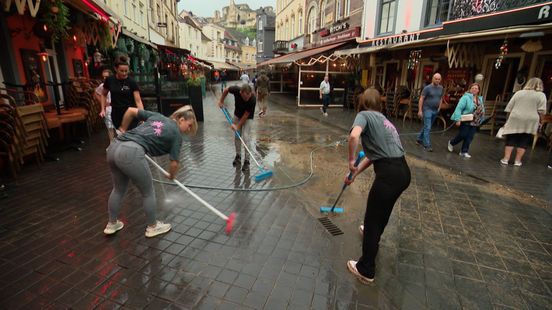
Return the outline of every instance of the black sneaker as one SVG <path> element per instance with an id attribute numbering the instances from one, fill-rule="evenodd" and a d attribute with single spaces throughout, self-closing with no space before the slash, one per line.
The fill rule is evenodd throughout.
<path id="1" fill-rule="evenodd" d="M 423 146 L 423 142 L 420 140 L 416 140 L 416 145 L 421 146 Z"/>
<path id="2" fill-rule="evenodd" d="M 433 152 L 433 150 L 431 146 L 427 146 L 423 148 L 425 149 L 424 150 L 427 152 Z"/>
<path id="3" fill-rule="evenodd" d="M 248 171 L 249 169 L 250 164 L 249 160 L 244 160 L 244 162 L 242 166 L 242 171 Z"/>
<path id="4" fill-rule="evenodd" d="M 236 155 L 236 156 L 232 163 L 234 167 L 238 165 L 240 165 L 241 161 L 241 157 L 240 155 Z"/>

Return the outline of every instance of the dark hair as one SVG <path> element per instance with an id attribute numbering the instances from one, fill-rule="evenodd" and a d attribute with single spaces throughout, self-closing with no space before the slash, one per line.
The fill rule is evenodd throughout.
<path id="1" fill-rule="evenodd" d="M 379 91 L 374 88 L 367 88 L 360 96 L 359 94 L 359 99 L 356 106 L 356 112 L 364 111 L 369 110 L 377 111 L 381 111 L 382 107 L 380 95 Z"/>
<path id="2" fill-rule="evenodd" d="M 121 55 L 117 57 L 115 61 L 115 68 L 119 67 L 121 65 L 129 65 L 129 58 L 125 55 Z"/>
<path id="3" fill-rule="evenodd" d="M 244 84 L 240 87 L 240 91 L 245 93 L 250 94 L 252 93 L 252 89 L 250 85 L 248 84 Z"/>

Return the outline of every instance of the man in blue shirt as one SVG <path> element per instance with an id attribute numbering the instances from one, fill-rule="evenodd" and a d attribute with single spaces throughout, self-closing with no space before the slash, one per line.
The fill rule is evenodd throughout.
<path id="1" fill-rule="evenodd" d="M 417 144 L 423 146 L 426 151 L 431 152 L 433 151 L 430 139 L 430 131 L 434 122 L 438 115 L 444 92 L 443 88 L 440 84 L 442 79 L 440 73 L 435 73 L 432 79 L 432 83 L 426 86 L 422 91 L 419 102 L 418 117 L 423 119 L 423 127 L 417 138 Z"/>

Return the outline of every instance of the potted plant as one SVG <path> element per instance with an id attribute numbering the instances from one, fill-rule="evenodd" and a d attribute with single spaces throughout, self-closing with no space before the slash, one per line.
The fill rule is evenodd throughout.
<path id="1" fill-rule="evenodd" d="M 201 78 L 193 76 L 186 81 L 188 88 L 188 93 L 190 101 L 196 115 L 197 121 L 204 121 L 203 114 L 202 92 L 201 89 Z"/>
<path id="2" fill-rule="evenodd" d="M 64 39 L 69 37 L 68 30 L 72 28 L 69 26 L 70 22 L 69 17 L 69 8 L 63 4 L 62 0 L 54 0 L 46 2 L 46 8 L 42 16 L 42 20 L 47 26 L 52 35 L 51 37 L 54 42 L 56 42 L 60 39 Z"/>

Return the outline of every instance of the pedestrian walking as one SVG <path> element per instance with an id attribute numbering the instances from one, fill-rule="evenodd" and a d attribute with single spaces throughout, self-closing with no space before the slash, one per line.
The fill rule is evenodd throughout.
<path id="1" fill-rule="evenodd" d="M 346 263 L 348 268 L 362 283 L 367 284 L 373 282 L 375 277 L 375 261 L 379 246 L 379 240 L 387 224 L 395 203 L 404 190 L 408 188 L 411 178 L 410 170 L 404 156 L 404 151 L 397 131 L 393 124 L 381 113 L 380 93 L 375 89 L 371 88 L 366 90 L 360 97 L 356 107 L 357 114 L 350 132 L 348 146 L 348 167 L 353 176 L 350 180 L 346 177 L 344 182 L 348 185 L 354 182 L 357 176 L 371 165 L 374 164 L 375 179 L 369 192 L 363 225 L 359 227 L 363 236 L 362 255 L 358 261 L 350 260 Z M 366 158 L 355 168 L 355 155 L 360 138 Z"/>
<path id="2" fill-rule="evenodd" d="M 114 126 L 111 117 L 112 110 L 111 105 L 111 93 L 107 92 L 106 98 L 104 102 L 106 105 L 101 107 L 100 115 L 101 117 L 101 111 L 105 111 L 104 120 L 107 129 L 109 140 L 113 140 L 116 135 Z M 112 71 L 106 68 L 102 70 L 102 78 L 103 82 L 95 89 L 95 96 L 98 101 L 102 104 L 102 95 L 104 92 L 104 85 L 105 81 L 108 77 L 112 75 Z"/>
<path id="3" fill-rule="evenodd" d="M 122 133 L 113 140 L 107 150 L 107 161 L 111 172 L 113 183 L 113 189 L 108 199 L 109 220 L 104 230 L 105 235 L 112 235 L 124 227 L 124 223 L 118 219 L 122 201 L 127 191 L 129 182 L 133 182 L 141 193 L 143 206 L 146 215 L 147 225 L 145 233 L 145 237 L 153 237 L 167 232 L 171 229 L 171 225 L 157 220 L 156 213 L 156 200 L 151 171 L 144 155 L 158 156 L 169 154 L 169 179 L 174 179 L 179 168 L 180 154 L 182 143 L 182 133 L 196 134 L 197 124 L 194 112 L 190 105 L 179 108 L 169 118 L 157 113 L 131 107 L 125 112 L 119 131 Z M 127 131 L 128 126 L 135 119 L 143 122 L 137 127 Z"/>
<path id="4" fill-rule="evenodd" d="M 478 83 L 474 83 L 469 86 L 469 91 L 464 94 L 459 101 L 451 118 L 459 128 L 459 132 L 456 137 L 449 141 L 447 147 L 449 152 L 453 152 L 456 144 L 463 142 L 459 156 L 466 158 L 472 158 L 468 151 L 478 127 L 479 127 L 484 116 L 485 111 L 483 97 L 479 95 L 480 91 L 480 86 Z"/>
<path id="5" fill-rule="evenodd" d="M 223 107 L 225 98 L 229 93 L 234 95 L 235 103 L 233 122 L 231 126 L 233 131 L 239 131 L 242 138 L 244 139 L 248 134 L 249 126 L 246 125 L 249 119 L 253 119 L 256 103 L 256 99 L 249 84 L 243 84 L 240 86 L 230 86 L 224 90 L 218 104 L 219 108 Z M 235 167 L 241 164 L 241 147 L 242 147 L 240 139 L 235 134 L 234 141 L 236 154 L 232 164 Z M 242 171 L 249 171 L 250 162 L 249 159 L 249 154 L 246 150 L 244 153 L 244 161 L 242 167 Z"/>
<path id="6" fill-rule="evenodd" d="M 266 115 L 268 107 L 268 97 L 270 90 L 269 85 L 270 81 L 265 71 L 261 71 L 259 76 L 256 80 L 256 96 L 260 106 L 260 111 L 258 115 L 262 118 Z"/>
<path id="7" fill-rule="evenodd" d="M 331 91 L 329 80 L 329 76 L 326 74 L 323 81 L 321 83 L 319 89 L 320 98 L 322 101 L 323 106 L 321 108 L 323 115 L 327 117 L 328 115 L 327 110 L 330 103 L 330 89 Z"/>
<path id="8" fill-rule="evenodd" d="M 250 83 L 250 79 L 248 74 L 244 71 L 240 77 L 240 79 L 244 84 L 248 84 Z"/>
<path id="9" fill-rule="evenodd" d="M 220 72 L 221 88 L 221 93 L 226 88 L 227 80 L 227 74 L 226 69 L 224 69 Z"/>
<path id="10" fill-rule="evenodd" d="M 106 79 L 103 85 L 104 90 L 101 97 L 101 104 L 102 110 L 100 113 L 101 118 L 106 116 L 107 94 L 110 93 L 111 101 L 111 118 L 115 129 L 117 129 L 121 126 L 123 117 L 126 111 L 130 107 L 135 107 L 142 110 L 144 109 L 140 94 L 139 88 L 136 82 L 128 76 L 129 70 L 128 56 L 119 56 L 115 63 L 115 76 L 111 76 Z M 134 128 L 138 125 L 137 120 L 135 120 L 128 126 L 128 130 Z"/>
<path id="11" fill-rule="evenodd" d="M 535 77 L 529 80 L 523 89 L 517 92 L 513 95 L 505 109 L 509 114 L 506 122 L 503 128 L 503 136 L 505 136 L 506 144 L 503 158 L 499 161 L 504 165 L 508 165 L 513 150 L 517 147 L 514 166 L 521 166 L 523 157 L 527 148 L 531 143 L 533 139 L 533 135 L 536 134 L 539 128 L 541 119 L 546 112 L 546 97 L 543 91 L 544 89 L 542 80 Z"/>
<path id="12" fill-rule="evenodd" d="M 423 127 L 417 138 L 417 144 L 423 146 L 426 151 L 431 152 L 433 151 L 430 139 L 430 132 L 433 124 L 438 115 L 442 101 L 442 98 L 444 94 L 443 87 L 440 85 L 441 81 L 441 76 L 439 73 L 435 73 L 432 78 L 432 83 L 424 87 L 419 100 L 418 117 L 423 119 Z"/>

